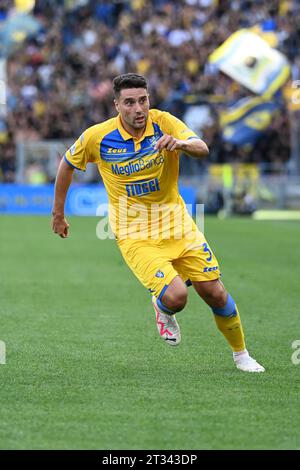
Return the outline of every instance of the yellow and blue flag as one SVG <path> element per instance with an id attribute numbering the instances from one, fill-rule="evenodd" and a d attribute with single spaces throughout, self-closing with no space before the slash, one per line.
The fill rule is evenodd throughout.
<path id="1" fill-rule="evenodd" d="M 15 8 L 18 13 L 28 13 L 32 11 L 35 6 L 35 0 L 15 0 Z"/>
<path id="2" fill-rule="evenodd" d="M 290 75 L 290 66 L 288 61 L 282 53 L 273 48 L 263 39 L 258 35 L 251 31 L 245 29 L 237 31 L 233 34 L 209 56 L 210 63 L 214 65 L 221 71 L 254 93 L 269 98 L 275 94 L 286 82 Z"/>
<path id="3" fill-rule="evenodd" d="M 252 147 L 268 128 L 271 124 L 275 112 L 281 108 L 281 101 L 269 100 L 258 97 L 251 98 L 247 97 L 240 100 L 225 110 L 222 110 L 219 115 L 220 126 L 222 130 L 222 136 L 225 141 L 230 143 L 239 147 Z"/>

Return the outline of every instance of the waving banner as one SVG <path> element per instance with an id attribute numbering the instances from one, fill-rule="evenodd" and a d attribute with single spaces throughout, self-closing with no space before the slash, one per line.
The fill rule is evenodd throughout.
<path id="1" fill-rule="evenodd" d="M 285 56 L 277 50 L 270 47 L 268 43 L 256 34 L 248 30 L 244 29 L 238 31 L 232 35 L 218 48 L 210 55 L 209 59 L 210 63 L 215 65 L 218 69 L 256 94 L 271 97 L 278 89 L 282 87 L 287 80 L 290 74 L 290 66 Z"/>
<path id="2" fill-rule="evenodd" d="M 234 145 L 243 147 L 244 146 L 251 148 L 264 132 L 271 124 L 274 113 L 275 112 L 280 109 L 281 105 L 278 101 L 272 101 L 258 97 L 252 98 L 244 98 L 235 103 L 234 105 L 220 112 L 220 125 L 222 129 L 222 135 L 224 140 Z"/>

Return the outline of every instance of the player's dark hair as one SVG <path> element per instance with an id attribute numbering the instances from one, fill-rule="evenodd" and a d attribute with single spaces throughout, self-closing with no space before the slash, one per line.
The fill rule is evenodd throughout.
<path id="1" fill-rule="evenodd" d="M 114 78 L 113 83 L 113 88 L 114 94 L 116 98 L 119 98 L 121 90 L 123 89 L 138 88 L 143 88 L 147 90 L 148 86 L 146 79 L 142 76 L 134 73 L 126 73 L 128 74 L 123 74 L 118 76 Z"/>

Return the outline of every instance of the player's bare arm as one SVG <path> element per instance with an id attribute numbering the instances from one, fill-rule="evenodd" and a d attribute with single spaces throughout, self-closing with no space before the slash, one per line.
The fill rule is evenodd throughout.
<path id="1" fill-rule="evenodd" d="M 166 149 L 170 151 L 179 150 L 191 156 L 196 158 L 205 157 L 209 155 L 209 150 L 207 146 L 203 140 L 196 138 L 185 140 L 180 140 L 168 134 L 164 134 L 156 143 L 156 148 L 159 150 Z"/>
<path id="2" fill-rule="evenodd" d="M 67 238 L 68 234 L 69 225 L 64 215 L 64 210 L 67 193 L 72 180 L 74 169 L 62 158 L 58 171 L 56 179 L 55 188 L 55 192 L 53 208 L 52 213 L 52 228 L 53 232 L 57 234 L 62 238 Z"/>

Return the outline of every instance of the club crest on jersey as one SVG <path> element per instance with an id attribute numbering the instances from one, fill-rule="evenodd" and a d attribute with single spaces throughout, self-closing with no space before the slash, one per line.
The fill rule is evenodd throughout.
<path id="1" fill-rule="evenodd" d="M 164 277 L 164 273 L 160 270 L 158 270 L 155 275 L 155 277 L 159 278 L 163 278 Z"/>
<path id="2" fill-rule="evenodd" d="M 157 139 L 156 140 L 155 136 L 153 136 L 149 138 L 149 144 L 152 145 L 156 143 Z"/>

